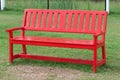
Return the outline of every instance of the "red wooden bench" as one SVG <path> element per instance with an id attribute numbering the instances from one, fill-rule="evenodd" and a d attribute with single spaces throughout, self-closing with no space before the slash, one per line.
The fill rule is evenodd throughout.
<path id="1" fill-rule="evenodd" d="M 26 58 L 31 59 L 44 60 L 60 62 L 65 62 L 81 64 L 88 64 L 93 65 L 93 72 L 96 72 L 97 67 L 106 63 L 105 42 L 105 38 L 107 15 L 108 15 L 107 12 L 103 11 L 96 11 L 78 10 L 48 10 L 30 9 L 26 9 L 24 12 L 24 17 L 22 26 L 20 27 L 15 28 L 6 30 L 8 33 L 9 31 L 9 60 L 11 64 L 13 60 L 17 58 Z M 27 54 L 26 47 L 26 45 L 45 46 L 61 47 L 66 48 L 71 48 L 86 49 L 93 50 L 93 59 L 91 60 L 85 60 L 69 58 L 63 58 L 48 56 L 40 56 Z M 35 36 L 29 36 L 25 35 L 25 32 L 28 30 L 50 32 L 59 32 L 68 33 L 87 34 L 93 35 L 93 40 L 76 39 L 64 38 L 47 37 Z M 13 54 L 13 44 L 18 44 L 22 45 L 22 53 L 18 54 Z M 100 60 L 97 59 L 97 49 L 100 48 L 102 49 L 102 59 Z M 13 32 L 17 30 L 21 30 L 21 35 L 19 36 L 13 36 Z M 99 36 L 103 37 L 100 39 L 98 39 Z"/>

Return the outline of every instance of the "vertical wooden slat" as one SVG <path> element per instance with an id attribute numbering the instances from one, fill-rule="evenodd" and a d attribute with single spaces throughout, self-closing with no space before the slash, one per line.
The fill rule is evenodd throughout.
<path id="1" fill-rule="evenodd" d="M 58 12 L 54 12 L 54 19 L 52 28 L 56 29 L 57 28 L 58 16 Z"/>
<path id="2" fill-rule="evenodd" d="M 25 9 L 24 13 L 22 25 L 22 27 L 26 26 L 27 16 L 27 11 Z"/>
<path id="3" fill-rule="evenodd" d="M 72 13 L 69 13 L 68 16 L 68 20 L 66 29 L 69 30 L 71 29 L 72 17 Z"/>
<path id="4" fill-rule="evenodd" d="M 106 31 L 107 21 L 107 17 L 108 13 L 106 12 L 104 15 L 104 21 L 103 25 L 104 23 L 103 28 L 104 33 Z"/>
<path id="5" fill-rule="evenodd" d="M 82 11 L 80 14 L 80 18 L 79 27 L 79 31 L 82 31 L 82 29 L 84 21 L 84 13 Z"/>
<path id="6" fill-rule="evenodd" d="M 95 31 L 96 18 L 96 13 L 93 13 L 92 16 L 92 21 L 90 30 L 93 32 Z"/>
<path id="7" fill-rule="evenodd" d="M 102 14 L 98 14 L 98 20 L 97 31 L 101 31 L 102 25 Z"/>
<path id="8" fill-rule="evenodd" d="M 58 27 L 58 29 L 62 30 L 65 29 L 66 16 L 66 13 L 64 12 L 63 11 L 60 15 L 60 23 Z"/>
<path id="9" fill-rule="evenodd" d="M 101 30 L 104 31 L 104 22 L 105 18 L 104 20 L 105 17 L 103 13 L 102 17 L 102 21 Z"/>
<path id="10" fill-rule="evenodd" d="M 90 18 L 90 13 L 86 13 L 86 16 L 85 27 L 84 31 L 88 31 L 89 30 Z"/>
<path id="11" fill-rule="evenodd" d="M 36 28 L 40 28 L 41 20 L 42 16 L 42 12 L 39 11 L 38 13 L 38 17 L 37 20 L 38 18 Z"/>
<path id="12" fill-rule="evenodd" d="M 74 20 L 73 25 L 72 29 L 73 27 L 73 30 L 77 30 L 77 26 L 78 20 L 78 13 L 75 13 L 74 16 Z"/>
<path id="13" fill-rule="evenodd" d="M 30 25 L 31 15 L 32 13 L 31 12 L 27 12 L 27 13 L 26 17 L 27 15 L 26 23 L 26 27 L 30 27 Z"/>
<path id="14" fill-rule="evenodd" d="M 36 11 L 34 11 L 32 15 L 32 19 L 31 22 L 32 20 L 31 27 L 31 28 L 35 28 L 36 16 Z"/>
<path id="15" fill-rule="evenodd" d="M 48 22 L 47 28 L 51 28 L 52 24 L 52 20 L 53 14 L 52 12 L 49 12 L 48 17 L 47 23 Z"/>
<path id="16" fill-rule="evenodd" d="M 43 12 L 43 16 L 42 14 L 43 18 L 42 20 L 42 24 L 41 28 L 44 29 L 46 28 L 47 16 L 47 12 Z"/>

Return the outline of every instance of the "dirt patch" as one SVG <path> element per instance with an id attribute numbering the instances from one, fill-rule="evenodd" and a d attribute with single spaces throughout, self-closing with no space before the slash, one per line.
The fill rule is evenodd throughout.
<path id="1" fill-rule="evenodd" d="M 36 66 L 28 66 L 24 65 L 21 65 L 17 66 L 12 66 L 8 67 L 7 71 L 5 73 L 4 79 L 8 79 L 13 80 L 11 79 L 18 80 L 76 80 L 82 76 L 83 76 L 83 72 L 77 71 L 79 70 L 67 69 L 62 68 L 50 67 Z"/>
<path id="2" fill-rule="evenodd" d="M 92 73 L 84 72 L 80 71 L 80 70 L 65 68 L 52 67 L 44 66 L 40 66 L 24 65 L 20 65 L 12 66 L 14 65 L 10 66 L 9 66 L 3 75 L 3 76 L 0 77 L 0 80 L 114 80 L 119 79 L 120 75 L 119 73 L 104 73 L 106 72 L 102 73 L 97 73 L 95 74 L 91 72 Z"/>

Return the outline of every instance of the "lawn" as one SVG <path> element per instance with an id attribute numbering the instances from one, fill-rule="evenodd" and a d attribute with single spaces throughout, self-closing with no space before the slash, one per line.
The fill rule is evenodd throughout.
<path id="1" fill-rule="evenodd" d="M 96 74 L 93 74 L 92 71 L 92 67 L 88 65 L 80 65 L 76 64 L 60 63 L 44 61 L 29 60 L 23 59 L 18 59 L 14 60 L 13 64 L 9 64 L 8 59 L 8 34 L 4 31 L 8 28 L 17 27 L 15 26 L 20 26 L 22 22 L 23 12 L 22 10 L 6 10 L 4 11 L 0 11 L 0 80 L 33 80 L 33 79 L 37 80 L 41 77 L 39 80 L 118 80 L 120 76 L 120 52 L 120 47 L 119 43 L 120 39 L 120 14 L 118 13 L 112 13 L 108 16 L 107 31 L 106 36 L 106 40 L 107 60 L 107 64 L 104 66 L 99 67 Z M 92 53 L 91 51 L 87 50 L 72 49 L 58 48 L 52 47 L 54 48 L 48 47 L 43 47 L 27 46 L 28 50 L 28 51 L 30 54 L 49 55 L 57 56 L 62 57 L 82 58 L 86 58 L 88 59 L 92 57 L 91 55 Z M 59 35 L 63 37 L 79 37 L 79 35 L 73 34 L 74 36 L 69 35 L 71 34 L 63 34 L 65 35 L 54 33 L 56 34 L 50 33 L 39 33 L 42 35 L 56 36 L 57 37 Z M 19 45 L 15 45 L 15 50 L 14 50 L 17 54 L 21 50 Z M 99 49 L 99 56 L 101 55 L 100 52 L 101 52 Z M 18 33 L 20 32 L 16 32 L 16 35 L 20 34 Z M 45 74 L 46 75 L 41 75 L 43 74 Z"/>

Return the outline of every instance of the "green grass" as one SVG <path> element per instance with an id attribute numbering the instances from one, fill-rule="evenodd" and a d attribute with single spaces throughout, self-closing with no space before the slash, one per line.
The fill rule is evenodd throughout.
<path id="1" fill-rule="evenodd" d="M 98 68 L 98 73 L 96 74 L 92 74 L 93 76 L 91 77 L 92 67 L 87 65 L 81 65 L 64 63 L 60 63 L 44 61 L 29 60 L 21 59 L 16 59 L 13 64 L 9 64 L 8 61 L 8 34 L 4 31 L 8 28 L 17 27 L 15 26 L 20 26 L 22 22 L 23 12 L 24 11 L 22 11 L 24 7 L 21 8 L 17 10 L 12 9 L 12 7 L 11 5 L 11 8 L 8 6 L 6 11 L 0 11 L 0 80 L 4 80 L 2 79 L 5 75 L 5 72 L 9 66 L 19 65 L 23 65 L 46 66 L 58 67 L 62 68 L 75 69 L 80 71 L 85 72 L 85 75 L 81 77 L 78 77 L 78 80 L 118 80 L 120 75 L 120 44 L 119 46 L 120 36 L 120 16 L 119 12 L 115 12 L 113 9 L 114 12 L 111 13 L 108 18 L 107 32 L 106 37 L 106 41 L 107 59 L 107 64 Z M 43 47 L 27 46 L 29 54 L 48 55 L 50 55 L 62 57 L 83 58 L 91 59 L 92 52 L 87 50 L 69 49 L 62 48 Z M 42 33 L 41 33 L 40 34 L 42 35 L 47 36 L 55 36 L 57 37 L 58 35 L 65 37 L 71 37 L 71 36 L 70 34 L 64 34 L 64 36 L 63 35 L 63 34 Z M 16 45 L 14 50 L 16 53 L 20 52 L 21 49 L 19 48 L 22 46 Z M 74 36 L 72 35 L 72 37 L 80 37 L 79 36 L 79 35 L 74 34 Z M 99 57 L 101 54 L 99 49 L 99 51 Z M 16 32 L 16 34 L 19 34 L 19 32 Z M 79 6 L 77 5 L 75 6 L 77 6 L 76 8 Z M 10 9 L 8 11 L 8 7 Z M 116 6 L 115 3 L 114 6 Z M 19 8 L 18 5 L 17 7 Z M 13 77 L 15 77 L 14 75 Z"/>

